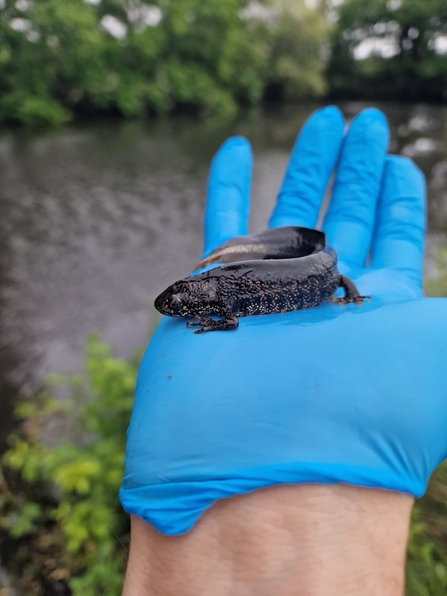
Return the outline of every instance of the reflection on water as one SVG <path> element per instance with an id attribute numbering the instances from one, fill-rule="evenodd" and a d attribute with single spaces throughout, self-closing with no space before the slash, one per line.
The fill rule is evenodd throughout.
<path id="1" fill-rule="evenodd" d="M 99 330 L 114 346 L 119 355 L 127 356 L 145 343 L 150 327 L 150 300 L 176 278 L 183 276 L 200 257 L 202 216 L 208 164 L 219 144 L 230 134 L 243 134 L 251 140 L 256 156 L 253 195 L 252 230 L 261 230 L 267 219 L 297 131 L 315 106 L 271 109 L 230 124 L 210 122 L 173 121 L 149 124 L 101 124 L 33 137 L 5 132 L 0 138 L 0 356 L 0 436 L 5 434 L 12 395 L 31 391 L 37 381 L 50 371 L 77 370 L 81 364 L 83 342 L 90 331 Z M 389 118 L 393 137 L 391 151 L 413 157 L 427 176 L 429 183 L 429 227 L 428 274 L 436 273 L 430 256 L 447 228 L 447 109 L 440 107 L 385 105 L 383 109 Z M 349 118 L 365 106 L 357 103 L 341 106 Z"/>

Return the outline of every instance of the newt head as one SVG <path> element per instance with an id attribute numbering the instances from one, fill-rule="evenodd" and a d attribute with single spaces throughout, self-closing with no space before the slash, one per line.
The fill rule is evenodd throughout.
<path id="1" fill-rule="evenodd" d="M 172 316 L 193 316 L 197 314 L 214 314 L 216 303 L 216 286 L 214 282 L 206 281 L 190 281 L 180 280 L 170 286 L 155 299 L 154 306 L 161 314 Z"/>
<path id="2" fill-rule="evenodd" d="M 155 308 L 162 314 L 173 316 L 186 316 L 187 297 L 182 290 L 184 289 L 180 284 L 176 283 L 171 285 L 156 298 L 154 304 Z"/>

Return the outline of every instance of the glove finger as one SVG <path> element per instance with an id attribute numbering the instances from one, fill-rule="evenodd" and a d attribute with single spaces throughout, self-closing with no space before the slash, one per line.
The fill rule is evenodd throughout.
<path id="1" fill-rule="evenodd" d="M 426 210 L 426 193 L 425 180 L 423 174 L 411 160 L 403 157 L 391 156 L 386 159 L 381 194 L 379 199 L 376 225 L 373 239 L 371 267 L 376 268 L 392 267 L 407 272 L 410 280 L 418 286 L 422 287 L 423 244 L 425 228 Z"/>
<path id="2" fill-rule="evenodd" d="M 328 244 L 336 250 L 340 259 L 349 265 L 364 266 L 369 251 L 373 230 L 376 207 L 389 138 L 389 129 L 385 116 L 379 110 L 370 108 L 360 113 L 352 122 L 343 144 L 340 161 L 337 170 L 331 201 L 324 222 L 323 228 L 327 235 Z"/>
<path id="3" fill-rule="evenodd" d="M 232 137 L 222 144 L 212 161 L 209 176 L 204 222 L 204 257 L 217 247 L 217 246 L 235 236 L 246 235 L 248 231 L 248 222 L 253 161 L 250 143 L 244 137 Z"/>
<path id="4" fill-rule="evenodd" d="M 337 160 L 342 142 L 344 129 L 344 119 L 339 109 L 334 106 L 329 106 L 313 113 L 304 125 L 296 140 L 282 186 L 277 198 L 277 202 L 269 222 L 269 228 L 284 226 L 302 226 L 314 228 L 316 225 L 324 194 Z"/>

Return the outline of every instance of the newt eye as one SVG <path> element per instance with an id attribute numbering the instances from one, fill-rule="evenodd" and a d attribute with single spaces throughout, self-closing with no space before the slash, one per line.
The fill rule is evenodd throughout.
<path id="1" fill-rule="evenodd" d="M 181 297 L 182 296 L 178 294 L 174 294 L 171 299 L 171 309 L 176 313 L 181 311 L 183 307 L 183 303 Z"/>

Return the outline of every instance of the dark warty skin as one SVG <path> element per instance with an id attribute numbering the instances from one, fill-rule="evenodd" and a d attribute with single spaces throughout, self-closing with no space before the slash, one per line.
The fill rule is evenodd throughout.
<path id="1" fill-rule="evenodd" d="M 256 235 L 235 238 L 217 248 L 196 267 L 200 268 L 221 261 L 231 263 L 200 274 L 187 277 L 171 285 L 155 299 L 155 306 L 159 312 L 170 316 L 193 317 L 186 325 L 200 327 L 194 332 L 237 329 L 240 317 L 280 313 L 315 307 L 332 297 L 339 286 L 345 289 L 345 297 L 331 300 L 344 304 L 354 302 L 361 304 L 366 297 L 360 296 L 353 282 L 337 271 L 337 255 L 333 249 L 325 246 L 325 235 L 320 231 L 297 227 L 285 227 L 265 231 Z M 204 315 L 216 315 L 222 318 L 215 320 Z"/>

